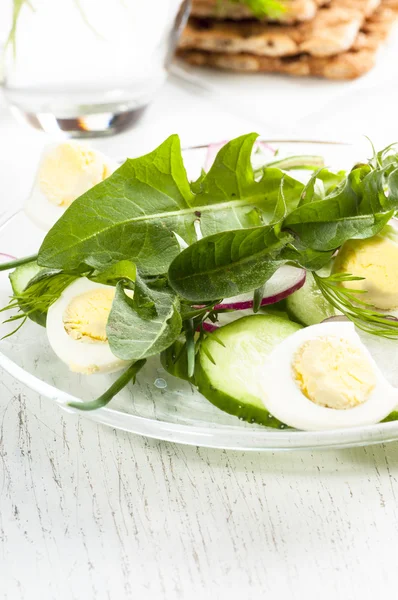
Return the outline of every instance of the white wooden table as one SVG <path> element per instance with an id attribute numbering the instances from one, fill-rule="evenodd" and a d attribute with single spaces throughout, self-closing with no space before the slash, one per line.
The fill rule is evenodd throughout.
<path id="1" fill-rule="evenodd" d="M 230 452 L 185 447 L 136 437 L 65 413 L 1 372 L 0 395 L 0 599 L 5 600 L 112 600 L 137 599 L 182 600 L 221 599 L 363 600 L 396 597 L 396 570 L 398 551 L 398 444 L 349 450 L 271 454 Z M 267 135 L 293 135 L 270 115 L 269 125 L 234 116 L 229 109 L 187 89 L 179 90 L 171 80 L 136 130 L 96 144 L 111 155 L 143 154 L 172 132 L 180 132 L 184 144 L 223 139 L 257 128 Z M 44 142 L 44 136 L 15 123 L 0 104 L 0 211 L 22 202 L 29 189 L 35 166 L 34 159 Z M 297 124 L 297 133 L 311 137 L 336 133 L 337 125 L 344 133 L 361 130 L 363 113 L 358 105 L 357 119 L 331 111 Z M 386 112 L 375 109 L 362 129 L 377 139 L 398 139 L 398 122 L 386 120 Z M 391 110 L 397 101 L 391 98 Z"/>

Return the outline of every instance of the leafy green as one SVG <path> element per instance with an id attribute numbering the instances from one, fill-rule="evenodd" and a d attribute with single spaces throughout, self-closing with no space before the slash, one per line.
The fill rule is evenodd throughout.
<path id="1" fill-rule="evenodd" d="M 148 287 L 143 281 L 139 279 L 139 287 L 136 280 L 137 291 L 132 298 L 127 295 L 121 282 L 117 283 L 115 296 L 107 323 L 107 335 L 111 351 L 118 357 L 124 360 L 137 360 L 158 354 L 168 347 L 180 334 L 182 323 L 180 312 L 179 299 L 170 289 L 159 290 Z"/>
<path id="2" fill-rule="evenodd" d="M 285 220 L 283 226 L 297 235 L 302 243 L 314 250 L 325 251 L 336 249 L 349 239 L 361 239 L 371 237 L 377 234 L 393 216 L 394 211 L 387 212 L 380 199 L 373 188 L 369 193 L 367 187 L 369 176 L 374 179 L 373 174 L 368 166 L 364 166 L 351 171 L 346 180 L 324 199 L 301 205 L 290 213 Z M 372 196 L 373 207 L 370 206 L 369 194 Z M 375 208 L 379 212 L 374 212 Z"/>
<path id="3" fill-rule="evenodd" d="M 283 262 L 280 258 L 281 251 L 293 238 L 287 233 L 276 234 L 273 225 L 249 229 L 229 231 L 204 238 L 183 251 L 172 263 L 168 273 L 170 284 L 182 297 L 195 302 L 209 301 L 232 296 L 251 291 L 263 285 L 275 272 Z"/>
<path id="4" fill-rule="evenodd" d="M 289 243 L 281 250 L 280 258 L 285 261 L 310 271 L 317 271 L 329 264 L 333 255 L 334 251 L 321 251 L 313 250 L 302 245 L 299 240 L 294 240 L 293 242 Z"/>
<path id="5" fill-rule="evenodd" d="M 261 225 L 272 217 L 282 177 L 287 205 L 292 209 L 296 204 L 304 185 L 277 169 L 266 169 L 260 181 L 255 182 L 250 157 L 256 134 L 250 134 L 233 140 L 221 149 L 212 168 L 196 187 L 197 193 L 192 193 L 183 164 L 178 136 L 172 136 L 153 152 L 140 158 L 127 160 L 114 174 L 76 200 L 48 233 L 40 249 L 38 260 L 40 265 L 72 272 L 91 269 L 102 270 L 119 261 L 128 260 L 135 262 L 142 273 L 153 275 L 167 272 L 168 266 L 181 250 L 177 235 L 189 245 L 196 241 L 195 221 L 199 223 L 203 236 L 222 231 Z"/>
<path id="6" fill-rule="evenodd" d="M 189 208 L 192 196 L 182 160 L 178 136 L 171 136 L 157 149 L 144 157 L 128 160 L 110 177 L 87 192 L 74 202 L 48 233 L 40 249 L 38 260 L 40 265 L 72 271 L 90 268 L 101 270 L 121 260 L 131 260 L 147 273 L 154 274 L 165 272 L 170 262 L 179 252 L 179 245 L 173 233 L 178 232 L 189 244 L 195 239 L 193 227 L 194 211 Z"/>
<path id="7" fill-rule="evenodd" d="M 102 271 L 93 273 L 89 278 L 93 281 L 107 285 L 116 285 L 121 280 L 134 282 L 136 278 L 136 267 L 134 263 L 128 260 L 123 260 L 113 265 Z"/>

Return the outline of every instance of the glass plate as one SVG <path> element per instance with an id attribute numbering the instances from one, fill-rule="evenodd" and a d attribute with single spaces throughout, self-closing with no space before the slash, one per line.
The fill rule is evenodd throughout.
<path id="1" fill-rule="evenodd" d="M 119 394 L 108 407 L 89 413 L 81 413 L 84 417 L 109 426 L 149 437 L 186 444 L 228 449 L 275 451 L 323 447 L 343 447 L 370 444 L 398 439 L 398 422 L 394 422 L 365 427 L 323 432 L 304 432 L 292 430 L 279 430 L 243 423 L 217 409 L 194 389 L 191 385 L 167 374 L 161 366 L 158 359 L 151 359 L 139 375 L 137 385 L 129 387 Z M 98 396 L 108 387 L 115 376 L 107 375 L 85 376 L 71 373 L 66 366 L 54 355 L 47 342 L 45 330 L 29 320 L 17 334 L 0 342 L 0 366 L 31 389 L 57 403 L 68 412 L 79 412 L 66 407 L 67 403 L 78 399 L 89 400 Z M 281 156 L 300 154 L 320 154 L 325 157 L 327 165 L 333 168 L 348 168 L 355 162 L 366 159 L 370 147 L 365 142 L 357 146 L 324 142 L 264 140 L 279 150 Z M 23 212 L 19 212 L 7 217 L 0 226 L 0 251 L 15 256 L 35 254 L 44 234 L 33 225 Z M 193 179 L 199 175 L 206 156 L 206 145 L 185 150 L 184 157 L 189 176 Z M 7 304 L 10 291 L 7 273 L 0 273 L 0 306 Z M 1 334 L 6 334 L 8 326 L 3 324 Z"/>

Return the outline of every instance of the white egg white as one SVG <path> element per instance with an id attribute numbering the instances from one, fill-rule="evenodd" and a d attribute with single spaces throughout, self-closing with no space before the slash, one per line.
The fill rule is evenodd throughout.
<path id="1" fill-rule="evenodd" d="M 125 361 L 118 358 L 111 352 L 108 342 L 91 343 L 87 341 L 74 339 L 68 335 L 64 327 L 63 316 L 69 304 L 74 298 L 91 290 L 112 287 L 90 281 L 86 278 L 79 278 L 67 287 L 55 303 L 51 305 L 48 311 L 46 325 L 47 334 L 50 345 L 57 356 L 68 365 L 72 371 L 86 373 L 110 373 L 128 367 L 133 361 Z"/>
<path id="2" fill-rule="evenodd" d="M 39 178 L 40 167 L 45 159 L 57 146 L 53 144 L 45 149 L 41 157 L 37 170 L 37 174 L 30 194 L 24 205 L 24 209 L 25 213 L 34 224 L 42 230 L 47 231 L 55 224 L 68 208 L 67 206 L 57 205 L 49 201 L 45 193 L 40 189 Z M 111 173 L 117 169 L 119 165 L 109 159 L 107 162 L 108 168 Z"/>
<path id="3" fill-rule="evenodd" d="M 260 382 L 262 400 L 267 409 L 271 414 L 282 422 L 294 428 L 305 430 L 327 430 L 363 426 L 378 423 L 394 410 L 398 402 L 398 390 L 388 383 L 368 350 L 361 341 L 352 322 L 328 322 L 308 327 L 298 331 L 280 343 L 270 355 L 259 378 Z M 303 394 L 293 376 L 292 365 L 295 354 L 302 344 L 312 339 L 326 336 L 335 336 L 345 339 L 355 346 L 361 349 L 374 370 L 376 385 L 369 397 L 364 403 L 355 407 L 342 410 L 325 407 L 315 404 Z"/>

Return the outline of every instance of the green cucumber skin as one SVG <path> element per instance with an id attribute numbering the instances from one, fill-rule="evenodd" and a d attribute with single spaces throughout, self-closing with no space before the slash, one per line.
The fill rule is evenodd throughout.
<path id="1" fill-rule="evenodd" d="M 306 326 L 317 324 L 321 322 L 325 319 L 336 315 L 336 311 L 333 306 L 329 304 L 317 287 L 311 273 L 307 273 L 307 278 L 304 286 L 286 298 L 286 309 L 288 314 L 291 319 Z M 330 269 L 319 271 L 322 276 L 330 275 Z"/>
<path id="2" fill-rule="evenodd" d="M 195 379 L 198 390 L 208 401 L 221 410 L 229 414 L 237 417 L 241 420 L 253 424 L 257 424 L 280 429 L 286 428 L 286 426 L 275 418 L 271 416 L 269 412 L 265 409 L 261 409 L 250 404 L 246 405 L 243 404 L 235 398 L 215 388 L 212 384 L 198 361 L 195 372 Z"/>
<path id="3" fill-rule="evenodd" d="M 8 275 L 14 295 L 20 295 L 25 290 L 28 284 L 43 268 L 39 267 L 35 261 L 25 264 L 17 268 Z M 46 327 L 46 315 L 39 311 L 34 311 L 29 313 L 28 317 L 34 322 L 42 327 Z M 20 308 L 23 312 L 27 312 L 28 307 L 24 307 L 21 303 Z"/>
<path id="4" fill-rule="evenodd" d="M 256 381 L 258 374 L 257 368 L 261 368 L 262 362 L 278 343 L 301 328 L 300 325 L 282 317 L 273 315 L 258 314 L 241 318 L 220 328 L 217 332 L 217 337 L 213 334 L 209 334 L 199 352 L 195 373 L 195 381 L 199 391 L 214 405 L 226 412 L 248 422 L 276 428 L 282 428 L 286 427 L 280 421 L 271 416 L 258 395 Z"/>
<path id="5" fill-rule="evenodd" d="M 21 294 L 26 288 L 28 284 L 42 269 L 42 267 L 39 267 L 36 262 L 31 262 L 33 263 L 28 263 L 17 268 L 9 274 L 9 278 L 13 292 L 17 295 Z"/>

